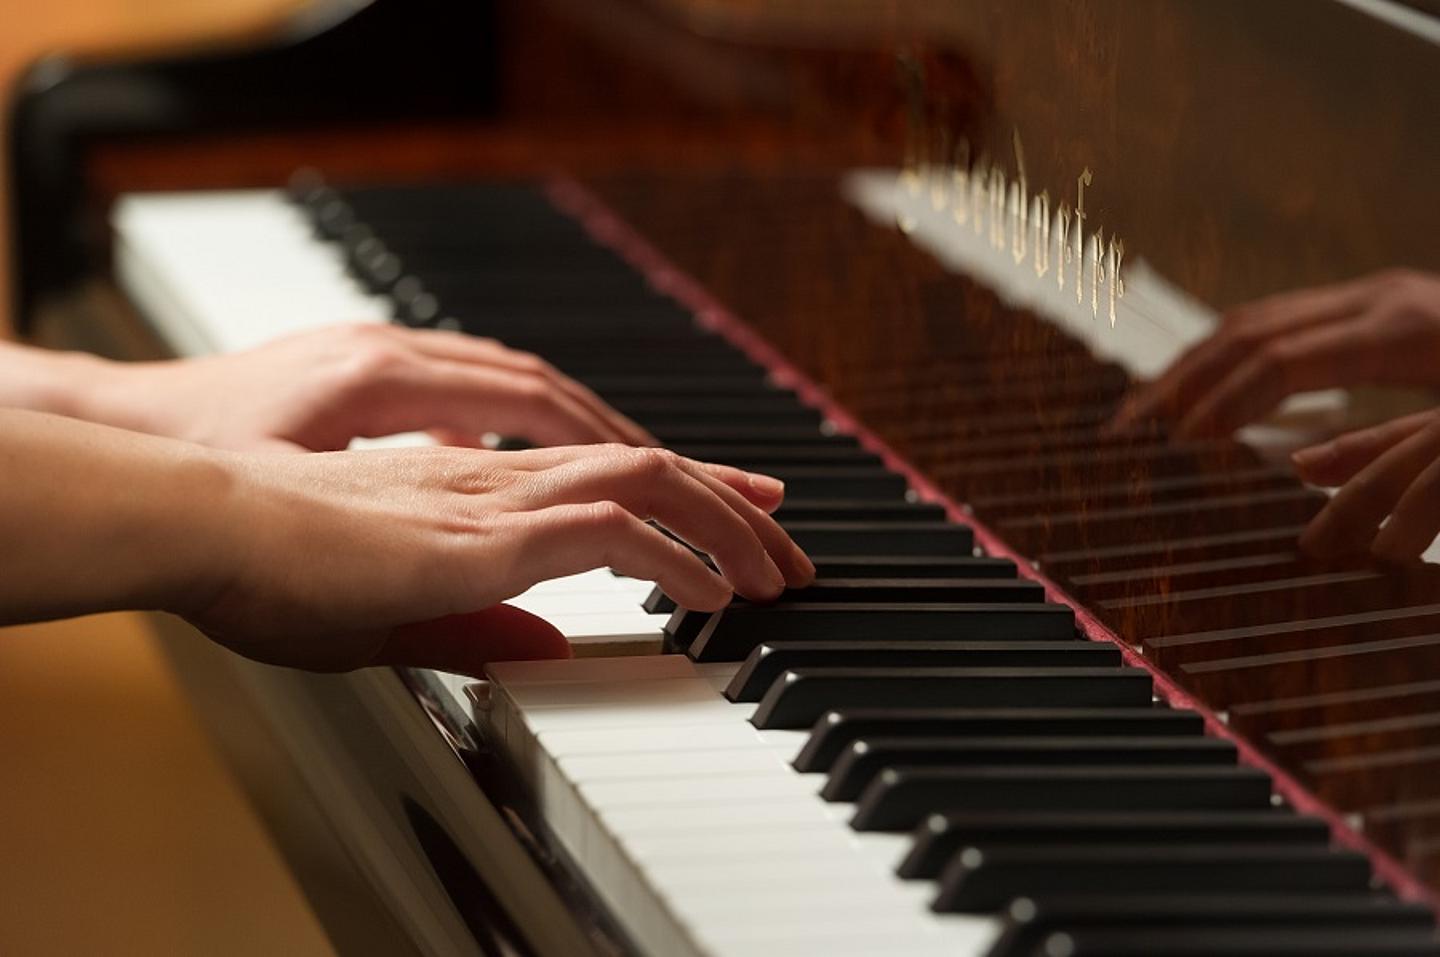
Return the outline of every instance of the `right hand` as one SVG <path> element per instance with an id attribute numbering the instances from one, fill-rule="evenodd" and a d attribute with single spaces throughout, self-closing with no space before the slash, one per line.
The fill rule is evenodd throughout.
<path id="1" fill-rule="evenodd" d="M 1305 552 L 1320 556 L 1334 556 L 1367 548 L 1378 557 L 1394 561 L 1412 560 L 1424 553 L 1440 533 L 1440 410 L 1430 410 L 1350 433 L 1295 453 L 1293 459 L 1302 478 L 1314 484 L 1340 487 L 1338 492 L 1308 526 L 1300 540 Z"/>
<path id="2" fill-rule="evenodd" d="M 1389 270 L 1333 286 L 1282 293 L 1230 311 L 1215 334 L 1191 348 L 1157 380 L 1142 387 L 1126 400 L 1110 427 L 1121 432 L 1157 418 L 1175 421 L 1171 435 L 1188 438 L 1225 436 L 1273 411 L 1287 396 L 1309 390 L 1367 385 L 1432 388 L 1440 385 L 1440 276 L 1406 270 Z"/>
<path id="3" fill-rule="evenodd" d="M 256 660 L 319 670 L 345 669 L 374 664 L 407 664 L 478 675 L 486 661 L 502 658 L 569 656 L 564 639 L 545 623 L 499 604 L 543 580 L 608 566 L 633 577 L 655 581 L 682 606 L 702 610 L 721 609 L 735 592 L 760 601 L 814 580 L 814 566 L 768 513 L 780 505 L 784 487 L 775 480 L 723 466 L 702 464 L 659 449 L 603 445 L 510 452 L 433 448 L 280 456 L 221 453 L 238 467 L 220 516 L 216 563 L 177 610 L 219 643 Z M 686 548 L 647 523 L 652 520 L 713 558 L 719 575 Z"/>

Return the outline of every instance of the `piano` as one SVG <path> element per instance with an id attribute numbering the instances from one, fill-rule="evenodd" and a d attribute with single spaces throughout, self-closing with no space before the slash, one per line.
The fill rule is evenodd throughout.
<path id="1" fill-rule="evenodd" d="M 92 191 L 109 217 L 114 288 L 41 324 L 129 355 L 202 355 L 341 320 L 456 329 L 542 353 L 685 454 L 771 472 L 788 483 L 780 520 L 817 561 L 815 587 L 703 616 L 605 568 L 541 585 L 514 600 L 564 630 L 577 654 L 569 662 L 494 663 L 483 679 L 396 668 L 317 676 L 235 659 L 167 619 L 156 623 L 209 724 L 270 822 L 339 950 L 368 953 L 733 955 L 1440 955 L 1440 550 L 1409 567 L 1305 559 L 1295 536 L 1325 500 L 1284 466 L 1284 450 L 1406 396 L 1309 394 L 1227 441 L 1102 433 L 1121 396 L 1215 326 L 1217 309 L 1261 293 L 1400 264 L 1440 270 L 1430 222 L 1440 141 L 1440 22 L 1420 8 L 1376 0 L 1265 3 L 868 3 L 558 2 L 502 14 L 531 85 L 513 92 L 517 112 L 454 128 L 327 132 L 376 155 L 292 139 L 109 144 L 91 158 Z"/>

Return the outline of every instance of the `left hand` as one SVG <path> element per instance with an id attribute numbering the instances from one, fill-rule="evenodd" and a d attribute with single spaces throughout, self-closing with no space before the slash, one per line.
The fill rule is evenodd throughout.
<path id="1" fill-rule="evenodd" d="M 507 348 L 498 342 L 457 333 L 355 323 L 286 337 L 246 352 L 187 360 L 149 363 L 107 363 L 92 370 L 79 418 L 223 448 L 251 451 L 327 451 L 345 449 L 351 439 L 414 431 L 433 431 L 449 444 L 476 445 L 486 432 L 522 437 L 540 445 L 620 444 L 657 445 L 655 438 L 582 385 L 536 356 Z"/>
<path id="2" fill-rule="evenodd" d="M 1286 398 L 1302 391 L 1363 385 L 1440 387 L 1440 276 L 1405 270 L 1389 270 L 1343 284 L 1280 294 L 1228 312 L 1215 334 L 1187 351 L 1162 376 L 1127 399 L 1110 427 L 1120 431 L 1157 417 L 1178 421 L 1171 433 L 1178 437 L 1223 436 L 1268 414 Z"/>
<path id="3" fill-rule="evenodd" d="M 1301 548 L 1314 555 L 1329 556 L 1367 548 L 1380 558 L 1402 562 L 1420 556 L 1440 533 L 1440 408 L 1349 433 L 1295 453 L 1292 459 L 1303 478 L 1317 485 L 1341 486 L 1333 498 L 1312 521 L 1301 537 Z"/>

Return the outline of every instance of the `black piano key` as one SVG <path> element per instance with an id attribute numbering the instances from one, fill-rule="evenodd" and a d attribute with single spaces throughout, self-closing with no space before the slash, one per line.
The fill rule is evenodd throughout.
<path id="1" fill-rule="evenodd" d="M 793 498 L 787 493 L 787 498 L 772 515 L 783 525 L 793 522 L 892 522 L 901 521 L 934 523 L 944 521 L 947 515 L 944 507 L 935 503 L 912 502 L 898 496 L 891 500 L 882 499 L 820 498 Z"/>
<path id="2" fill-rule="evenodd" d="M 994 912 L 1020 896 L 1042 903 L 1049 895 L 1069 896 L 1100 888 L 1106 896 L 1202 893 L 1222 888 L 1228 892 L 1249 891 L 1264 893 L 1364 893 L 1369 887 L 1371 872 L 1369 859 L 1358 853 L 1325 846 L 1291 845 L 1260 847 L 1245 845 L 1159 845 L 967 848 L 958 853 L 944 869 L 933 909 L 942 912 Z"/>
<path id="3" fill-rule="evenodd" d="M 892 500 L 904 500 L 908 490 L 908 483 L 905 477 L 880 465 L 807 465 L 801 466 L 778 465 L 764 469 L 765 473 L 785 482 L 787 496 L 798 498 Z"/>
<path id="4" fill-rule="evenodd" d="M 833 579 L 878 578 L 924 579 L 942 578 L 983 579 L 1012 579 L 1017 577 L 1018 569 L 1011 559 L 971 555 L 959 556 L 839 555 L 835 556 L 811 556 L 819 577 Z"/>
<path id="5" fill-rule="evenodd" d="M 759 643 L 769 640 L 1064 640 L 1074 636 L 1074 612 L 1069 606 L 1050 603 L 1022 603 L 912 604 L 880 603 L 788 603 L 768 605 L 736 604 L 707 616 L 694 639 L 686 646 L 682 636 L 674 642 L 696 661 L 741 661 Z M 670 621 L 678 627 L 682 611 L 677 611 Z M 670 622 L 665 630 L 674 637 Z"/>
<path id="6" fill-rule="evenodd" d="M 789 670 L 769 688 L 750 719 L 758 729 L 801 728 L 811 725 L 827 711 L 850 706 L 887 707 L 936 707 L 962 705 L 974 707 L 1139 707 L 1151 701 L 1151 678 L 1143 669 L 1070 667 L 1056 668 L 866 668 L 820 667 Z"/>
<path id="7" fill-rule="evenodd" d="M 590 343 L 580 346 L 558 340 L 552 336 L 537 336 L 528 340 L 525 334 L 511 334 L 506 341 L 514 347 L 540 346 L 546 359 L 565 373 L 582 378 L 600 375 L 622 375 L 642 373 L 657 365 L 673 366 L 682 365 L 698 376 L 755 374 L 760 369 L 743 355 L 725 347 L 717 340 L 700 332 L 684 333 L 683 338 L 673 335 L 660 341 Z M 462 318 L 466 330 L 485 335 L 484 318 Z M 731 438 L 746 439 L 748 431 L 741 429 L 727 429 Z M 715 348 L 697 349 L 695 343 L 706 343 L 714 341 Z"/>
<path id="8" fill-rule="evenodd" d="M 782 416 L 798 411 L 814 412 L 801 403 L 793 393 L 771 389 L 733 396 L 719 396 L 707 394 L 690 394 L 678 391 L 647 395 L 621 395 L 607 394 L 603 396 L 613 407 L 629 416 L 639 419 L 654 415 L 676 415 L 693 416 L 697 421 L 724 420 L 735 418 L 750 418 L 756 415 L 774 414 Z"/>
<path id="9" fill-rule="evenodd" d="M 1136 738 L 1116 737 L 1086 738 L 1070 736 L 1036 737 L 1022 738 L 863 738 L 855 741 L 834 765 L 820 795 L 830 801 L 854 801 L 886 767 L 952 767 L 1024 765 L 1130 766 L 1145 767 L 1168 765 L 1220 765 L 1236 763 L 1236 749 L 1230 742 L 1210 737 L 1176 738 Z"/>
<path id="10" fill-rule="evenodd" d="M 915 830 L 911 847 L 896 869 L 899 875 L 908 879 L 935 878 L 954 855 L 966 847 L 1023 846 L 1149 844 L 1328 844 L 1331 830 L 1323 820 L 1274 809 L 1255 811 L 1142 811 L 1126 808 L 1089 811 L 1004 811 L 939 813 L 928 816 Z"/>
<path id="11" fill-rule="evenodd" d="M 838 578 L 899 577 L 908 579 L 923 578 L 1015 578 L 1019 572 L 1011 559 L 983 556 L 906 556 L 884 555 L 834 555 L 830 556 L 812 556 L 819 577 Z"/>
<path id="12" fill-rule="evenodd" d="M 1221 923 L 1220 927 L 1200 925 L 1136 929 L 1092 929 L 1056 932 L 1044 938 L 1026 957 L 1172 957 L 1438 957 L 1440 946 L 1432 933 L 1411 929 L 1331 927 L 1317 928 L 1304 924 L 1258 928 L 1233 929 Z"/>
<path id="13" fill-rule="evenodd" d="M 1187 810 L 1260 809 L 1270 806 L 1271 790 L 1269 776 L 1255 768 L 1229 767 L 1112 768 L 1012 767 L 958 769 L 900 767 L 885 770 L 861 796 L 851 825 L 859 830 L 906 830 L 914 827 L 929 814 L 948 811 L 1044 810 L 1098 810 L 1122 806 L 1142 810 Z"/>
<path id="14" fill-rule="evenodd" d="M 1072 639 L 1058 642 L 957 642 L 939 641 L 913 642 L 797 642 L 779 641 L 762 643 L 750 653 L 724 692 L 731 701 L 758 702 L 771 685 L 785 671 L 800 667 L 902 666 L 907 667 L 1118 667 L 1123 663 L 1118 646 Z"/>
<path id="15" fill-rule="evenodd" d="M 889 709 L 859 707 L 833 710 L 821 716 L 813 726 L 809 738 L 794 760 L 794 767 L 801 772 L 827 772 L 852 741 L 869 736 L 939 737 L 972 735 L 985 737 L 1072 734 L 1092 737 L 1102 735 L 1168 736 L 1197 735 L 1204 733 L 1203 719 L 1198 713 L 1150 706 L 1148 701 L 1143 708 L 1069 708 L 991 709 L 949 707 L 934 709 L 909 708 Z"/>
<path id="16" fill-rule="evenodd" d="M 908 614 L 907 609 L 946 605 L 1041 603 L 1045 595 L 1043 585 L 1032 580 L 991 578 L 969 579 L 817 579 L 813 585 L 802 588 L 786 588 L 774 602 L 756 603 L 737 597 L 729 607 L 736 608 L 758 605 L 784 615 L 793 609 L 817 606 L 859 605 L 893 607 L 899 617 Z M 716 613 L 677 608 L 664 629 L 678 648 L 690 647 Z M 810 618 L 799 624 L 807 631 L 797 638 L 819 637 Z M 653 603 L 657 611 L 664 605 L 658 601 Z M 947 633 L 941 637 L 956 637 Z"/>
<path id="17" fill-rule="evenodd" d="M 774 384 L 766 370 L 756 366 L 749 372 L 714 374 L 692 374 L 684 370 L 652 368 L 642 372 L 615 375 L 593 374 L 580 378 L 583 384 L 607 398 L 623 396 L 662 396 L 666 395 L 739 397 L 775 392 L 794 394 Z"/>
<path id="18" fill-rule="evenodd" d="M 760 471 L 779 466 L 864 465 L 878 464 L 880 457 L 856 443 L 834 442 L 796 446 L 709 442 L 711 443 L 673 443 L 669 446 L 679 454 L 696 460 L 715 462 Z"/>
<path id="19" fill-rule="evenodd" d="M 786 531 L 797 544 L 808 553 L 821 556 L 833 554 L 862 554 L 875 552 L 914 555 L 942 555 L 957 556 L 971 554 L 974 547 L 973 532 L 968 526 L 945 522 L 908 522 L 900 521 L 878 522 L 807 522 L 794 521 L 786 523 Z"/>
<path id="20" fill-rule="evenodd" d="M 1043 602 L 1046 590 L 1042 583 L 1029 579 L 971 578 L 850 578 L 818 577 L 811 585 L 798 588 L 786 588 L 778 602 L 798 604 L 807 603 L 973 603 L 977 602 L 998 603 Z"/>
<path id="21" fill-rule="evenodd" d="M 744 442 L 748 444 L 768 444 L 798 446 L 823 446 L 831 444 L 837 437 L 821 428 L 791 424 L 765 424 L 750 422 L 746 423 L 661 423 L 650 428 L 667 447 L 678 448 L 701 444 Z M 853 438 L 850 444 L 859 444 Z"/>
<path id="22" fill-rule="evenodd" d="M 698 427 L 708 427 L 713 423 L 722 423 L 715 428 L 744 429 L 792 429 L 820 433 L 823 417 L 818 411 L 802 407 L 767 412 L 735 413 L 724 416 L 713 416 L 698 412 L 662 410 L 631 416 L 668 445 L 671 436 Z"/>
<path id="23" fill-rule="evenodd" d="M 1099 896 L 1094 890 L 1083 896 L 1047 898 L 1043 904 L 1022 897 L 1007 907 L 1006 929 L 987 957 L 1030 957 L 1049 934 L 1099 928 L 1112 930 L 1155 931 L 1176 928 L 1268 928 L 1292 930 L 1296 928 L 1341 928 L 1354 931 L 1404 930 L 1434 935 L 1435 916 L 1427 907 L 1380 894 L 1247 895 L 1216 888 L 1197 895 L 1149 895 L 1124 898 Z"/>

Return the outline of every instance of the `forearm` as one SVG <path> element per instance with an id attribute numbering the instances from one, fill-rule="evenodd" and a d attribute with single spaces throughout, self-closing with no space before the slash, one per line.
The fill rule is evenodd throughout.
<path id="1" fill-rule="evenodd" d="M 200 447 L 28 411 L 0 410 L 0 624 L 39 620 L 117 609 L 163 609 L 183 612 L 193 602 L 204 601 L 216 552 L 233 481 L 226 456 Z"/>

